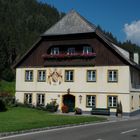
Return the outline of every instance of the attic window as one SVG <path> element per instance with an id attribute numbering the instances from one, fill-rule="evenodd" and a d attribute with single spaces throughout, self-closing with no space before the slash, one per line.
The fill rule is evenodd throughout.
<path id="1" fill-rule="evenodd" d="M 52 48 L 51 50 L 51 54 L 54 55 L 59 54 L 59 48 Z"/>
<path id="2" fill-rule="evenodd" d="M 67 53 L 68 54 L 74 54 L 75 52 L 75 48 L 68 48 Z"/>
<path id="3" fill-rule="evenodd" d="M 84 46 L 86 47 L 83 47 L 83 54 L 87 54 L 92 53 L 92 48 L 88 46 Z"/>

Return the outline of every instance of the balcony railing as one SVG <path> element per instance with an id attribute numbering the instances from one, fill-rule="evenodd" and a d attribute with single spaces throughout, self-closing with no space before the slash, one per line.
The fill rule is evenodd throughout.
<path id="1" fill-rule="evenodd" d="M 44 54 L 43 53 L 42 58 L 47 59 L 56 59 L 59 58 L 57 59 L 62 58 L 60 59 L 65 58 L 94 58 L 96 55 L 96 53 L 76 53 L 72 54 Z"/>

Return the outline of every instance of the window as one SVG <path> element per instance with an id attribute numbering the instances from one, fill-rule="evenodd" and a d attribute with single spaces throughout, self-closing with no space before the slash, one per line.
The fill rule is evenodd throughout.
<path id="1" fill-rule="evenodd" d="M 27 104 L 32 104 L 32 94 L 30 93 L 25 93 L 24 97 L 25 95 L 24 100 L 25 98 L 24 103 Z"/>
<path id="2" fill-rule="evenodd" d="M 25 81 L 33 81 L 33 71 L 31 70 L 26 70 L 25 73 Z"/>
<path id="3" fill-rule="evenodd" d="M 74 78 L 74 74 L 73 70 L 66 70 L 65 73 L 65 81 L 68 82 L 73 82 Z"/>
<path id="4" fill-rule="evenodd" d="M 117 96 L 108 96 L 108 107 L 112 108 L 116 108 L 117 106 L 117 99 L 118 101 Z"/>
<path id="5" fill-rule="evenodd" d="M 92 53 L 92 48 L 87 46 L 88 47 L 83 47 L 83 53 L 86 54 Z"/>
<path id="6" fill-rule="evenodd" d="M 89 107 L 96 107 L 96 96 L 94 95 L 87 95 L 86 98 L 86 106 Z"/>
<path id="7" fill-rule="evenodd" d="M 118 80 L 118 71 L 116 70 L 109 70 L 108 73 L 108 82 L 117 82 Z"/>
<path id="8" fill-rule="evenodd" d="M 96 82 L 96 71 L 94 70 L 88 70 L 87 73 L 87 81 L 90 82 Z"/>
<path id="9" fill-rule="evenodd" d="M 59 48 L 52 48 L 51 50 L 51 54 L 55 55 L 58 54 L 59 54 Z"/>
<path id="10" fill-rule="evenodd" d="M 68 49 L 67 53 L 70 54 L 74 54 L 75 52 L 75 48 L 68 48 Z"/>
<path id="11" fill-rule="evenodd" d="M 46 71 L 44 70 L 39 70 L 38 73 L 38 81 L 44 81 L 42 82 L 46 81 Z"/>
<path id="12" fill-rule="evenodd" d="M 45 95 L 43 94 L 37 94 L 37 105 L 41 105 L 44 106 L 45 102 Z"/>

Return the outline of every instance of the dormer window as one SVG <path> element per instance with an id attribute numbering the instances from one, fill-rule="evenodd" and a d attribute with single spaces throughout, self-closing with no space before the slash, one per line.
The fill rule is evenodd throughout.
<path id="1" fill-rule="evenodd" d="M 59 54 L 59 48 L 52 48 L 51 50 L 51 54 L 54 55 Z"/>
<path id="2" fill-rule="evenodd" d="M 74 54 L 75 52 L 75 48 L 68 48 L 67 53 L 68 54 Z"/>
<path id="3" fill-rule="evenodd" d="M 92 53 L 92 48 L 88 46 L 84 46 L 86 47 L 83 47 L 83 53 L 86 54 Z"/>

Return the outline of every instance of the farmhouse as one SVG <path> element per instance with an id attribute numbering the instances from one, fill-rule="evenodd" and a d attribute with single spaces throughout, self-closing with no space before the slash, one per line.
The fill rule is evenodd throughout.
<path id="1" fill-rule="evenodd" d="M 134 60 L 130 59 L 130 54 L 115 44 L 100 31 L 92 24 L 83 17 L 73 10 L 67 14 L 59 21 L 44 33 L 40 38 L 27 52 L 15 65 L 16 71 L 16 97 L 17 101 L 23 103 L 26 101 L 26 103 L 34 105 L 42 105 L 44 106 L 52 101 L 56 101 L 59 105 L 59 109 L 60 111 L 63 104 L 68 105 L 69 111 L 73 111 L 74 107 L 78 107 L 85 111 L 91 111 L 91 107 L 102 108 L 110 108 L 111 114 L 115 114 L 118 101 L 122 103 L 123 115 L 134 115 L 139 112 L 140 104 L 140 68 L 138 64 L 138 56 L 136 53 L 134 56 Z"/>

